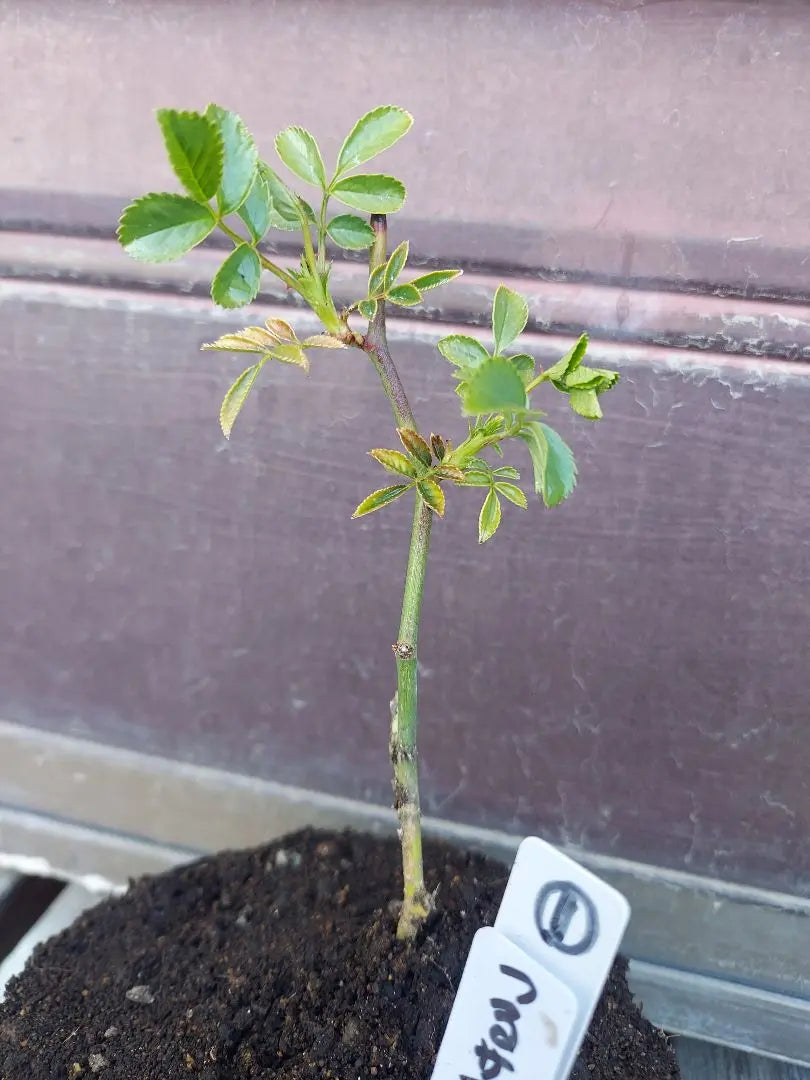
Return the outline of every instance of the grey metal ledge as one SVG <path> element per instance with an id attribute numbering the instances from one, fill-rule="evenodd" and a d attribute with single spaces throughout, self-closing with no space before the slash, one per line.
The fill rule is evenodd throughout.
<path id="1" fill-rule="evenodd" d="M 0 853 L 0 869 L 53 875 L 99 889 L 122 887 L 130 876 L 161 870 L 207 850 L 256 844 L 307 825 L 393 831 L 393 815 L 386 808 L 39 731 L 0 722 Z M 810 934 L 810 903 L 806 899 L 571 849 L 570 853 L 610 881 L 627 895 L 634 911 L 624 948 L 633 961 L 633 984 L 651 1018 L 670 1030 L 802 1064 L 810 1064 L 810 963 L 805 945 Z M 425 824 L 431 832 L 466 847 L 482 850 L 509 862 L 521 837 L 430 818 Z"/>

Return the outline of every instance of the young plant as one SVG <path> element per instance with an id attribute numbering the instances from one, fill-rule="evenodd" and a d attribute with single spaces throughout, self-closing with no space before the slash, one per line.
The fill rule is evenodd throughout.
<path id="1" fill-rule="evenodd" d="M 411 128 L 412 116 L 396 106 L 381 106 L 363 115 L 345 138 L 333 170 L 328 171 L 314 136 L 302 127 L 291 126 L 277 135 L 274 148 L 283 165 L 315 194 L 311 205 L 262 158 L 239 116 L 212 104 L 203 113 L 162 109 L 157 114 L 169 160 L 186 194 L 149 193 L 125 208 L 117 237 L 133 258 L 154 262 L 176 260 L 219 228 L 234 244 L 212 280 L 211 297 L 222 308 L 241 308 L 256 299 L 263 270 L 275 276 L 306 303 L 319 319 L 324 331 L 299 339 L 289 322 L 275 318 L 225 334 L 203 348 L 250 354 L 251 362 L 225 394 L 219 419 L 226 438 L 266 363 L 275 361 L 309 370 L 311 356 L 324 349 L 358 349 L 366 354 L 377 372 L 394 417 L 400 447 L 371 449 L 368 453 L 395 481 L 364 497 L 352 516 L 361 517 L 410 495 L 414 509 L 399 631 L 394 647 L 398 687 L 391 703 L 390 750 L 403 863 L 404 889 L 397 936 L 411 941 L 434 903 L 424 885 L 417 757 L 417 642 L 430 536 L 434 518 L 444 516 L 448 489 L 477 487 L 485 493 L 478 520 L 478 542 L 490 540 L 500 524 L 504 500 L 525 511 L 528 503 L 517 468 L 486 458 L 490 450 L 502 457 L 505 442 L 518 442 L 529 454 L 536 493 L 549 508 L 569 496 L 576 482 L 576 465 L 570 448 L 543 420 L 532 395 L 549 387 L 567 396 L 572 411 L 592 421 L 601 418 L 600 396 L 617 383 L 618 373 L 585 365 L 588 340 L 584 334 L 561 360 L 545 371 L 537 371 L 534 358 L 515 344 L 528 322 L 528 302 L 502 284 L 495 293 L 492 309 L 492 349 L 473 336 L 451 334 L 438 341 L 439 354 L 450 363 L 468 430 L 456 445 L 442 435 L 421 433 L 387 344 L 386 304 L 415 308 L 426 293 L 459 276 L 459 269 L 431 269 L 403 281 L 408 259 L 407 241 L 387 252 L 387 215 L 399 211 L 405 202 L 404 184 L 390 175 L 359 169 L 398 141 Z M 350 251 L 369 250 L 369 274 L 365 293 L 344 307 L 336 303 L 330 284 L 330 244 Z M 299 262 L 285 265 L 269 257 L 259 245 L 275 229 L 299 234 L 302 249 Z M 330 213 L 334 201 L 354 212 Z"/>

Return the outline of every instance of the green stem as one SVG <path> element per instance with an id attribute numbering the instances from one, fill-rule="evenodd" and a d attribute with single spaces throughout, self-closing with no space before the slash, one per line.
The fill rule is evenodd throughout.
<path id="1" fill-rule="evenodd" d="M 397 671 L 397 691 L 391 703 L 390 753 L 394 775 L 394 804 L 398 818 L 403 870 L 404 890 L 397 930 L 398 939 L 412 941 L 431 909 L 432 899 L 424 884 L 417 744 L 418 713 L 417 708 L 417 642 L 433 513 L 416 493 L 399 633 L 394 649 Z M 374 364 L 391 407 L 397 426 L 419 430 L 387 344 L 384 301 L 380 300 L 362 345 Z M 385 262 L 387 251 L 387 223 L 385 215 L 371 215 L 371 225 L 375 232 L 375 241 L 370 252 L 370 270 Z"/>
<path id="2" fill-rule="evenodd" d="M 326 269 L 326 218 L 328 207 L 329 196 L 328 191 L 323 194 L 321 203 L 318 227 L 318 240 L 317 263 L 319 271 L 324 272 Z"/>
<path id="3" fill-rule="evenodd" d="M 528 394 L 548 378 L 545 372 L 541 372 L 537 377 L 525 386 L 526 392 Z"/>
<path id="4" fill-rule="evenodd" d="M 302 223 L 302 234 L 305 258 L 308 266 L 313 275 L 316 274 L 316 258 L 313 246 L 309 223 L 305 219 Z"/>
<path id="5" fill-rule="evenodd" d="M 398 816 L 403 868 L 404 892 L 396 935 L 403 940 L 412 940 L 431 909 L 431 897 L 424 885 L 418 766 L 417 738 L 418 720 L 417 697 L 418 684 L 417 653 L 418 634 L 433 513 L 417 494 L 412 527 L 398 639 L 394 647 L 397 670 L 397 693 L 391 704 L 390 754 L 394 773 L 394 805 Z"/>
<path id="6" fill-rule="evenodd" d="M 262 267 L 272 273 L 293 290 L 299 291 L 293 277 L 289 273 L 278 266 L 268 259 L 262 253 L 257 251 Z M 223 222 L 219 220 L 219 227 L 235 244 L 239 245 L 248 242 Z"/>

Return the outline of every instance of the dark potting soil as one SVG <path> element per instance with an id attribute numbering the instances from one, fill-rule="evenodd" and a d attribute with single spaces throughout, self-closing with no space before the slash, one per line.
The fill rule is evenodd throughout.
<path id="1" fill-rule="evenodd" d="M 398 885 L 398 848 L 394 839 L 305 831 L 259 849 L 224 853 L 134 884 L 125 897 L 106 901 L 82 915 L 72 927 L 37 949 L 24 974 L 12 980 L 0 1009 L 0 1079 L 5 1080 L 60 1080 L 97 1075 L 103 1080 L 237 1080 L 250 1077 L 292 1080 L 428 1080 L 474 931 L 494 921 L 508 873 L 501 864 L 436 843 L 425 844 L 429 887 L 439 886 L 437 909 L 417 946 L 407 950 L 394 939 L 395 917 L 390 900 Z M 627 989 L 624 961 L 615 966 L 572 1075 L 577 1080 L 674 1080 L 679 1074 L 669 1040 L 642 1018 Z"/>

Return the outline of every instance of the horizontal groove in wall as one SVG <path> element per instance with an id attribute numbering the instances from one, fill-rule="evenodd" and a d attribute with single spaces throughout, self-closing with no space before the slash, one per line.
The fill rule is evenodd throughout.
<path id="1" fill-rule="evenodd" d="M 803 363 L 810 361 L 810 305 L 780 303 L 723 296 L 697 296 L 674 292 L 637 291 L 631 288 L 547 281 L 534 276 L 510 277 L 507 282 L 529 298 L 529 330 L 542 335 L 574 336 L 584 329 L 600 340 L 625 345 L 640 345 Z M 131 261 L 114 241 L 46 236 L 21 232 L 0 232 L 0 278 L 207 297 L 211 279 L 222 258 L 220 252 L 207 248 L 198 249 L 177 264 L 149 265 Z M 426 303 L 416 311 L 397 309 L 397 317 L 412 323 L 452 323 L 486 327 L 492 297 L 501 277 L 470 271 L 449 286 L 426 294 Z M 351 302 L 364 294 L 367 274 L 364 265 L 353 261 L 336 261 L 332 272 L 333 289 L 340 304 Z M 266 275 L 260 301 L 293 307 L 288 289 Z M 279 255 L 279 265 L 293 267 L 295 260 Z"/>
<path id="2" fill-rule="evenodd" d="M 758 236 L 701 237 L 666 237 L 568 228 L 556 222 L 535 221 L 522 226 L 440 219 L 411 218 L 407 211 L 390 219 L 392 241 L 408 238 L 414 264 L 456 265 L 485 274 L 538 277 L 548 281 L 618 286 L 632 289 L 767 300 L 773 302 L 810 302 L 810 267 L 803 247 L 770 247 Z M 112 240 L 120 213 L 131 197 L 0 188 L 0 230 L 58 237 Z M 287 234 L 277 233 L 279 252 L 291 256 L 297 252 Z M 227 249 L 225 238 L 211 237 L 205 244 Z"/>
<path id="3" fill-rule="evenodd" d="M 668 347 L 664 345 L 608 341 L 592 336 L 588 355 L 594 363 L 624 370 L 634 368 L 681 372 L 684 376 L 701 382 L 707 379 L 732 379 L 738 386 L 779 387 L 792 380 L 806 381 L 810 368 L 806 361 L 792 361 L 769 357 L 752 357 L 734 353 Z M 13 306 L 17 303 L 41 305 L 45 308 L 71 308 L 120 310 L 149 317 L 158 314 L 182 320 L 213 319 L 226 330 L 234 327 L 234 311 L 214 307 L 209 297 L 187 292 L 146 291 L 111 284 L 106 286 L 4 277 L 0 274 L 0 304 Z M 395 313 L 387 318 L 388 339 L 392 345 L 412 343 L 433 347 L 442 336 L 453 333 L 464 333 L 486 342 L 492 339 L 487 328 L 464 323 L 401 318 Z M 553 363 L 571 347 L 574 335 L 526 331 L 521 338 L 522 348 L 545 366 Z M 250 322 L 257 323 L 268 317 L 290 318 L 290 306 L 260 297 L 250 309 Z M 295 307 L 297 328 L 300 334 L 315 332 L 320 327 L 311 311 Z"/>

